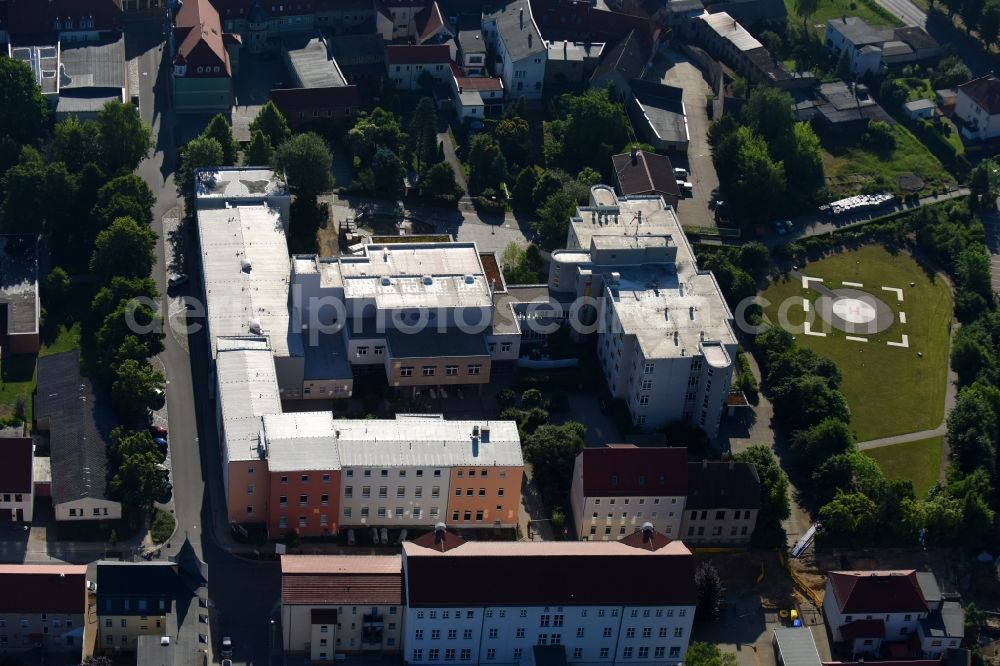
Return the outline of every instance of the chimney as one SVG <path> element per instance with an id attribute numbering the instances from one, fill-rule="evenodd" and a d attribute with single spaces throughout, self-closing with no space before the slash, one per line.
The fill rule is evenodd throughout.
<path id="1" fill-rule="evenodd" d="M 637 155 L 638 151 L 636 147 L 634 145 L 631 149 L 631 161 L 632 165 L 637 165 Z"/>
<path id="2" fill-rule="evenodd" d="M 439 544 L 443 542 L 446 536 L 447 529 L 445 522 L 439 522 L 435 524 L 434 532 L 435 530 L 435 544 Z"/>
<path id="3" fill-rule="evenodd" d="M 650 522 L 646 522 L 642 524 L 643 543 L 651 543 L 653 539 L 654 531 L 654 526 Z"/>

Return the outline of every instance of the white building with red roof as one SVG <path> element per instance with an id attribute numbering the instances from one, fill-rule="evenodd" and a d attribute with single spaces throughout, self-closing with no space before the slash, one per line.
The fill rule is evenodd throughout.
<path id="1" fill-rule="evenodd" d="M 1000 78 L 991 73 L 958 86 L 958 92 L 955 110 L 955 115 L 963 121 L 961 132 L 966 139 L 977 140 L 986 140 L 1000 136 Z"/>
<path id="2" fill-rule="evenodd" d="M 188 0 L 175 15 L 173 31 L 170 42 L 173 68 L 173 79 L 174 107 L 178 112 L 193 111 L 228 111 L 232 105 L 232 78 L 237 73 L 240 36 L 223 31 L 221 19 L 219 13 L 209 0 Z"/>
<path id="3" fill-rule="evenodd" d="M 504 88 L 502 79 L 495 77 L 475 77 L 465 76 L 456 64 L 452 63 L 450 81 L 456 114 L 460 120 L 477 120 L 487 117 L 500 115 L 503 111 Z"/>
<path id="4" fill-rule="evenodd" d="M 443 44 L 425 45 L 391 45 L 386 47 L 386 65 L 388 77 L 397 88 L 403 90 L 418 90 L 424 82 L 443 83 L 452 75 L 451 64 L 455 55 L 453 47 Z"/>

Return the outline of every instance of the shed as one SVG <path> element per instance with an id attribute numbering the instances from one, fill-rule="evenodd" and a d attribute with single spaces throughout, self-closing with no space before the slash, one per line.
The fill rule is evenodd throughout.
<path id="1" fill-rule="evenodd" d="M 903 106 L 904 111 L 911 120 L 915 120 L 919 118 L 932 118 L 938 114 L 936 103 L 928 99 L 925 98 L 905 103 Z"/>

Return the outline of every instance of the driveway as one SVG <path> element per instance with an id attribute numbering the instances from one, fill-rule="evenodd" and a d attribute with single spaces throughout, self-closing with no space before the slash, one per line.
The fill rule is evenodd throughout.
<path id="1" fill-rule="evenodd" d="M 710 123 L 706 108 L 706 98 L 712 92 L 700 69 L 680 53 L 670 51 L 667 56 L 659 56 L 650 71 L 646 74 L 647 79 L 684 89 L 682 98 L 688 123 L 689 139 L 687 155 L 671 156 L 671 161 L 675 167 L 687 168 L 693 187 L 693 195 L 679 201 L 677 212 L 682 223 L 688 225 L 711 227 L 715 226 L 714 213 L 707 207 L 719 185 L 718 179 L 712 160 L 707 134 Z"/>

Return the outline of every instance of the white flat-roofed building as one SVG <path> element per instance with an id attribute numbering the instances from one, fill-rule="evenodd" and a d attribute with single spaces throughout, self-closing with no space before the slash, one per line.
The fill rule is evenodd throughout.
<path id="1" fill-rule="evenodd" d="M 648 528 L 617 541 L 585 542 L 534 542 L 464 541 L 442 527 L 403 545 L 403 576 L 407 604 L 402 653 L 409 664 L 435 663 L 441 660 L 480 664 L 530 663 L 532 651 L 541 647 L 562 663 L 648 663 L 660 666 L 680 664 L 684 659 L 694 618 L 696 602 L 693 556 L 684 545 Z"/>
<path id="2" fill-rule="evenodd" d="M 268 466 L 264 448 L 260 445 L 261 416 L 281 412 L 281 404 L 271 347 L 264 338 L 220 338 L 218 342 L 218 351 L 216 361 L 216 405 L 224 484 L 226 492 L 229 520 L 235 523 L 251 523 L 265 520 L 267 514 Z"/>
<path id="3" fill-rule="evenodd" d="M 196 201 L 198 210 L 213 207 L 224 207 L 244 203 L 266 203 L 280 211 L 283 224 L 287 227 L 291 197 L 287 184 L 276 175 L 271 169 L 259 167 L 222 167 L 210 169 L 200 169 L 196 171 L 195 186 Z"/>
<path id="4" fill-rule="evenodd" d="M 592 189 L 590 206 L 582 207 L 570 222 L 566 251 L 553 252 L 548 284 L 551 291 L 599 298 L 596 311 L 592 313 L 598 325 L 598 355 L 611 395 L 626 400 L 635 425 L 656 430 L 678 420 L 703 428 L 714 440 L 730 384 L 737 344 L 732 325 L 732 314 L 712 273 L 698 270 L 695 258 L 674 211 L 657 196 L 617 197 L 610 187 L 599 184 Z"/>

